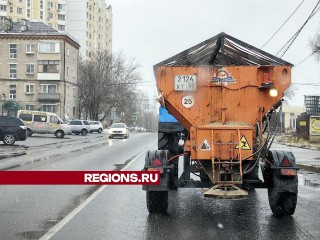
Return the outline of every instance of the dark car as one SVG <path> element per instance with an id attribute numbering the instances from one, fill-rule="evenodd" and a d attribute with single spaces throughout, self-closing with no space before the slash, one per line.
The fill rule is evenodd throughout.
<path id="1" fill-rule="evenodd" d="M 26 140 L 27 136 L 27 128 L 24 122 L 20 119 L 16 117 L 2 116 L 0 116 L 0 142 L 1 140 L 7 145 L 12 145 L 17 141 L 22 141 Z"/>

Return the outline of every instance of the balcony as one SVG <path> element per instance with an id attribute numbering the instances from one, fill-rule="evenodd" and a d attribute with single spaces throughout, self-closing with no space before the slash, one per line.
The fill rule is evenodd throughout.
<path id="1" fill-rule="evenodd" d="M 58 93 L 38 93 L 37 99 L 40 101 L 45 102 L 60 102 L 60 94 Z"/>

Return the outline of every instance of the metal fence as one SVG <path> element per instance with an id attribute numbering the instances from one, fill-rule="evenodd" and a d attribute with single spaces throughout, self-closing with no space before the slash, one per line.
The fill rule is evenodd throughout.
<path id="1" fill-rule="evenodd" d="M 310 115 L 320 116 L 320 95 L 316 96 L 305 96 L 305 100 L 306 112 L 309 116 Z"/>

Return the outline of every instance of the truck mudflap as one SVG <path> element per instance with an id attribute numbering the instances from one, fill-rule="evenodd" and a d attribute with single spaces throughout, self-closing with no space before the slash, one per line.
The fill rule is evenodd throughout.
<path id="1" fill-rule="evenodd" d="M 292 152 L 273 150 L 268 152 L 264 166 L 262 170 L 264 181 L 267 187 L 272 187 L 279 192 L 291 192 L 298 193 L 298 183 L 297 170 L 299 169 L 296 164 L 295 158 Z"/>
<path id="2" fill-rule="evenodd" d="M 269 151 L 267 156 L 263 170 L 263 174 L 265 182 L 268 188 L 268 194 L 269 204 L 271 209 L 273 213 L 276 217 L 280 217 L 294 214 L 297 202 L 298 187 L 298 183 L 297 168 L 294 155 L 290 152 L 273 150 L 275 151 Z"/>
<path id="3" fill-rule="evenodd" d="M 144 171 L 160 171 L 160 185 L 144 185 L 143 184 L 142 189 L 148 191 L 168 191 L 170 188 L 170 174 L 173 170 L 173 166 L 171 165 L 168 166 L 167 163 L 169 152 L 168 150 L 155 150 L 153 151 L 148 151 L 146 155 L 145 162 Z"/>
<path id="4" fill-rule="evenodd" d="M 146 191 L 146 200 L 148 211 L 151 213 L 165 213 L 168 208 L 168 192 L 170 188 L 170 175 L 173 171 L 173 165 L 168 165 L 168 154 L 169 154 L 168 150 L 156 150 L 152 151 L 148 151 L 146 155 L 145 162 L 144 171 L 160 171 L 160 185 L 143 185 L 142 189 Z"/>

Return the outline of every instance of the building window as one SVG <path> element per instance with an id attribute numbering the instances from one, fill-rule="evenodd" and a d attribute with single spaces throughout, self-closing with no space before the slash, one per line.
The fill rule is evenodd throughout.
<path id="1" fill-rule="evenodd" d="M 63 11 L 65 11 L 65 5 L 63 4 L 58 4 L 58 10 Z"/>
<path id="2" fill-rule="evenodd" d="M 22 8 L 18 7 L 17 8 L 17 14 L 22 14 Z"/>
<path id="3" fill-rule="evenodd" d="M 13 13 L 13 7 L 10 7 L 10 13 Z"/>
<path id="4" fill-rule="evenodd" d="M 34 52 L 34 44 L 27 44 L 26 47 L 26 53 L 29 54 L 33 54 Z"/>
<path id="5" fill-rule="evenodd" d="M 6 12 L 6 5 L 0 5 L 0 11 Z"/>
<path id="6" fill-rule="evenodd" d="M 56 107 L 56 105 L 42 105 L 42 111 L 49 112 L 53 112 L 54 114 Z"/>
<path id="7" fill-rule="evenodd" d="M 43 11 L 40 11 L 40 19 L 43 20 Z"/>
<path id="8" fill-rule="evenodd" d="M 25 110 L 29 110 L 33 111 L 35 109 L 34 105 L 28 104 L 25 105 Z"/>
<path id="9" fill-rule="evenodd" d="M 30 0 L 27 0 L 27 7 L 28 7 L 32 6 L 30 4 Z"/>
<path id="10" fill-rule="evenodd" d="M 16 59 L 17 57 L 17 44 L 10 44 L 9 49 L 9 58 L 12 59 Z"/>
<path id="11" fill-rule="evenodd" d="M 38 72 L 41 73 L 59 73 L 59 67 L 60 61 L 48 60 L 40 60 L 42 61 L 38 61 Z"/>
<path id="12" fill-rule="evenodd" d="M 60 25 L 59 23 L 58 27 L 58 31 L 65 31 L 65 26 L 64 25 Z"/>
<path id="13" fill-rule="evenodd" d="M 40 9 L 43 9 L 43 0 L 40 0 Z"/>
<path id="14" fill-rule="evenodd" d="M 27 9 L 27 17 L 30 18 L 30 9 Z"/>
<path id="15" fill-rule="evenodd" d="M 59 51 L 59 43 L 53 42 L 40 42 L 39 45 L 39 52 L 44 53 L 58 53 Z"/>
<path id="16" fill-rule="evenodd" d="M 16 85 L 9 85 L 9 99 L 16 99 Z"/>
<path id="17" fill-rule="evenodd" d="M 49 10 L 53 8 L 53 2 L 49 2 L 47 3 L 48 7 L 48 11 Z"/>
<path id="18" fill-rule="evenodd" d="M 61 14 L 58 14 L 58 20 L 65 21 L 65 15 Z"/>
<path id="19" fill-rule="evenodd" d="M 25 94 L 34 94 L 35 85 L 33 84 L 26 84 L 25 87 Z"/>
<path id="20" fill-rule="evenodd" d="M 57 87 L 57 85 L 53 84 L 45 84 L 43 85 L 42 86 L 42 93 L 56 93 Z"/>
<path id="21" fill-rule="evenodd" d="M 17 77 L 17 64 L 9 64 L 9 78 L 12 79 L 16 79 Z"/>
<path id="22" fill-rule="evenodd" d="M 48 11 L 48 15 L 47 20 L 53 19 L 53 13 L 49 12 Z"/>
<path id="23" fill-rule="evenodd" d="M 35 65 L 33 64 L 26 64 L 26 74 L 34 74 L 35 72 Z"/>
<path id="24" fill-rule="evenodd" d="M 68 77 L 69 75 L 69 66 L 67 66 L 66 71 Z"/>
<path id="25" fill-rule="evenodd" d="M 290 128 L 292 129 L 296 129 L 296 118 L 294 113 L 290 113 Z"/>

